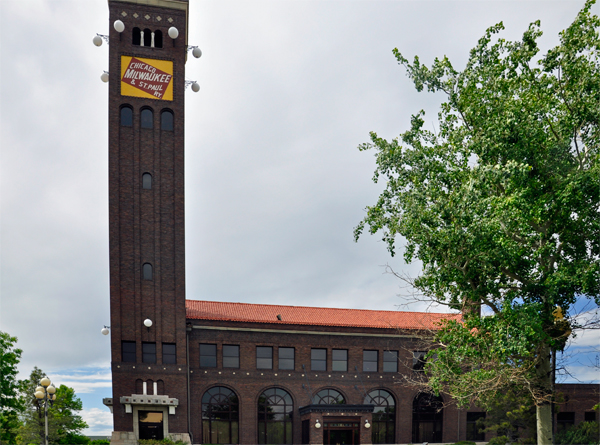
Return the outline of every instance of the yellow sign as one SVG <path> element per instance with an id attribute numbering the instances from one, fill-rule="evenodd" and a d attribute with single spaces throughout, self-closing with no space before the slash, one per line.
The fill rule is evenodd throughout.
<path id="1" fill-rule="evenodd" d="M 121 95 L 173 101 L 173 62 L 161 60 L 125 56 L 121 56 Z"/>

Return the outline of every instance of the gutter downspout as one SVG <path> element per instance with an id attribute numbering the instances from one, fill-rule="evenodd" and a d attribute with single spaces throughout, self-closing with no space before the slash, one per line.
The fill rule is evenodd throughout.
<path id="1" fill-rule="evenodd" d="M 188 433 L 192 444 L 194 443 L 193 436 L 191 429 L 191 411 L 190 388 L 190 376 L 189 343 L 189 334 L 192 328 L 186 325 L 186 354 L 187 376 L 187 413 Z"/>

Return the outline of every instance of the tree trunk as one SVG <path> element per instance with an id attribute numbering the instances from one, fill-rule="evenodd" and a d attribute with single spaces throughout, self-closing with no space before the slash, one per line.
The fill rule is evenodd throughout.
<path id="1" fill-rule="evenodd" d="M 537 420 L 536 424 L 537 430 L 537 445 L 552 445 L 553 441 L 552 438 L 553 434 L 552 427 L 552 412 L 550 400 L 550 396 L 552 392 L 552 378 L 550 354 L 550 348 L 548 344 L 540 346 L 539 359 L 539 364 L 537 370 L 540 394 L 543 400 L 536 403 L 536 414 Z"/>

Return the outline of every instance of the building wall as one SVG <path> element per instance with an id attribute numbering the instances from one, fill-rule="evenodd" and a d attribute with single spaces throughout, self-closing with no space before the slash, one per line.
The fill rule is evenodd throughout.
<path id="1" fill-rule="evenodd" d="M 180 399 L 180 410 L 186 411 L 185 262 L 184 213 L 184 106 L 187 17 L 187 1 L 140 1 L 136 2 L 109 0 L 109 17 L 110 40 L 109 49 L 109 213 L 111 340 L 113 379 L 114 431 L 133 431 L 131 414 L 126 414 L 118 398 L 134 394 L 135 383 L 143 369 L 143 378 L 164 381 L 169 396 Z M 173 62 L 173 101 L 121 95 L 121 59 L 122 55 Z M 162 32 L 163 48 L 134 45 L 132 39 L 133 27 Z M 142 366 L 142 342 L 156 343 L 157 366 Z M 177 364 L 161 367 L 162 343 L 176 344 Z M 122 341 L 136 342 L 136 363 L 123 363 L 121 347 Z M 120 110 L 125 104 L 133 108 L 133 124 L 130 128 L 120 125 Z M 140 128 L 140 115 L 143 107 L 153 110 L 153 129 Z M 174 131 L 161 131 L 161 113 L 169 109 L 174 116 Z M 170 419 L 170 431 L 187 432 L 186 415 Z M 153 280 L 143 280 L 142 266 L 145 262 L 153 265 Z M 152 189 L 142 189 L 142 175 L 146 171 L 152 175 Z M 176 40 L 168 38 L 168 30 L 172 25 L 180 31 Z M 125 30 L 120 34 L 112 26 L 117 19 L 125 23 Z M 147 317 L 153 322 L 151 329 L 144 327 L 143 322 Z"/>

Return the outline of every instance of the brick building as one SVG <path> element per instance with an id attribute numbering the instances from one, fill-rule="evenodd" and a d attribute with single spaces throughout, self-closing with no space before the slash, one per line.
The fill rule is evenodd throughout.
<path id="1" fill-rule="evenodd" d="M 436 320 L 453 315 L 299 307 L 185 300 L 184 209 L 184 131 L 185 65 L 188 48 L 188 0 L 108 0 L 110 18 L 109 73 L 109 208 L 112 398 L 104 399 L 114 416 L 113 444 L 136 444 L 138 439 L 169 437 L 195 443 L 365 443 L 450 442 L 467 439 L 485 439 L 474 429 L 475 420 L 485 414 L 475 410 L 439 409 L 445 400 L 398 384 L 403 374 L 419 372 L 421 353 L 418 341 L 420 330 L 434 328 Z M 565 425 L 589 418 L 596 384 L 569 389 L 574 396 L 558 420 Z"/>

